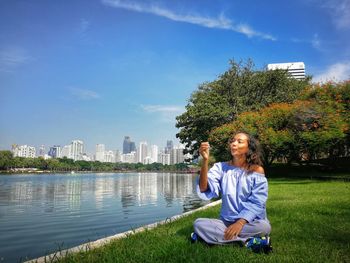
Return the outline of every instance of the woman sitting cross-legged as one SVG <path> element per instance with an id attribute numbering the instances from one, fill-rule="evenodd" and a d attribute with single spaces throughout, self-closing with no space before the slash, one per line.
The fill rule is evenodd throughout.
<path id="1" fill-rule="evenodd" d="M 231 161 L 216 163 L 208 172 L 209 148 L 209 142 L 202 142 L 200 148 L 199 152 L 203 159 L 197 190 L 198 194 L 202 199 L 207 200 L 221 196 L 222 201 L 222 205 L 219 219 L 198 218 L 194 223 L 194 232 L 191 236 L 192 241 L 200 239 L 209 244 L 225 244 L 237 241 L 243 242 L 252 249 L 267 252 L 271 250 L 269 235 L 271 231 L 271 227 L 266 214 L 266 204 L 268 193 L 268 186 L 261 160 L 261 152 L 258 141 L 246 132 L 239 132 L 229 141 L 229 146 L 232 157 Z"/>

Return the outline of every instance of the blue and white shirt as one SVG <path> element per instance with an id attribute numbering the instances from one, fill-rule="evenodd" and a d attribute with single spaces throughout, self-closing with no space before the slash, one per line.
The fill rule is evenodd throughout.
<path id="1" fill-rule="evenodd" d="M 250 222 L 256 219 L 267 219 L 266 214 L 266 203 L 268 195 L 268 186 L 266 177 L 262 174 L 255 172 L 249 172 L 241 168 L 231 165 L 226 162 L 216 163 L 208 172 L 208 190 L 202 193 L 199 188 L 199 179 L 197 182 L 197 192 L 199 197 L 204 200 L 208 200 L 219 197 L 221 193 L 222 205 L 220 214 L 220 218 L 226 221 L 234 222 L 240 218 L 242 218 Z"/>

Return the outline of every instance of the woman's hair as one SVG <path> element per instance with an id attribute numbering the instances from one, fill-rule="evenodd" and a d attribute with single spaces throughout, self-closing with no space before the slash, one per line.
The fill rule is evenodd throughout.
<path id="1" fill-rule="evenodd" d="M 248 151 L 246 154 L 247 170 L 249 171 L 253 171 L 255 165 L 263 166 L 263 159 L 262 150 L 259 141 L 253 136 L 247 132 L 243 131 L 238 131 L 233 135 L 229 141 L 229 145 L 231 144 L 232 140 L 236 135 L 241 133 L 246 135 L 248 139 Z"/>

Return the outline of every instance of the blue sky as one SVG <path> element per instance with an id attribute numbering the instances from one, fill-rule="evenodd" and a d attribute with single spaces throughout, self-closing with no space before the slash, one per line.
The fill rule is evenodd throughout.
<path id="1" fill-rule="evenodd" d="M 107 149 L 121 149 L 124 136 L 128 135 L 137 143 L 144 140 L 164 148 L 167 138 L 176 141 L 175 117 L 183 112 L 191 93 L 203 82 L 213 80 L 227 69 L 229 59 L 253 59 L 258 69 L 272 63 L 304 61 L 307 74 L 314 75 L 314 81 L 350 79 L 350 0 L 240 1 L 221 0 L 217 1 L 204 0 L 200 1 L 182 0 L 177 1 L 97 0 L 48 1 L 44 0 L 2 0 L 0 7 L 0 149 L 9 149 L 13 143 L 37 146 L 43 144 L 47 147 L 57 144 L 66 145 L 76 138 L 85 141 L 87 152 L 93 153 L 96 143 L 104 143 Z"/>

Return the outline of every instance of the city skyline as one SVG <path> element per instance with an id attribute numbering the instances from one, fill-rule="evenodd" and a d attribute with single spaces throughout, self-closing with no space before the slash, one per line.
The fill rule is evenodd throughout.
<path id="1" fill-rule="evenodd" d="M 73 140 L 70 144 L 62 146 L 58 145 L 50 146 L 48 151 L 43 144 L 41 145 L 38 153 L 35 147 L 28 145 L 12 145 L 11 151 L 14 157 L 35 158 L 40 157 L 46 159 L 67 158 L 76 161 L 97 161 L 105 163 L 140 163 L 145 164 L 160 163 L 164 165 L 172 165 L 186 162 L 186 160 L 192 156 L 188 154 L 183 154 L 184 146 L 180 144 L 181 145 L 174 146 L 172 140 L 167 140 L 166 145 L 163 149 L 153 144 L 149 144 L 145 141 L 140 142 L 138 147 L 135 146 L 135 142 L 132 142 L 129 136 L 124 136 L 123 151 L 107 149 L 105 144 L 96 144 L 94 153 L 90 153 L 85 150 L 84 142 L 80 140 Z M 133 147 L 129 148 L 128 144 L 134 145 Z"/>
<path id="2" fill-rule="evenodd" d="M 146 140 L 160 146 L 169 139 L 178 145 L 175 117 L 184 112 L 191 94 L 202 83 L 214 80 L 228 68 L 230 59 L 243 60 L 250 58 L 255 62 L 257 70 L 271 63 L 304 62 L 306 75 L 313 75 L 315 81 L 348 79 L 350 75 L 350 2 L 346 0 L 298 0 L 286 3 L 272 0 L 262 2 L 221 0 L 217 1 L 173 1 L 135 0 L 47 1 L 43 0 L 29 1 L 0 1 L 0 81 L 1 85 L 0 108 L 0 149 L 9 149 L 12 144 L 40 146 L 64 145 L 75 139 L 89 142 L 87 151 L 92 153 L 96 144 L 103 143 L 113 149 L 121 149 L 122 138 L 128 134 L 136 143 Z"/>
<path id="3" fill-rule="evenodd" d="M 40 156 L 39 151 L 43 150 L 40 148 L 44 147 L 44 150 L 45 154 L 49 154 L 48 153 L 52 147 L 61 147 L 61 148 L 73 142 L 74 141 L 82 141 L 84 144 L 84 153 L 86 153 L 90 155 L 94 155 L 97 151 L 97 147 L 101 147 L 102 146 L 104 150 L 102 151 L 118 151 L 123 154 L 123 146 L 120 147 L 115 149 L 110 147 L 104 143 L 103 142 L 99 143 L 98 143 L 92 147 L 94 149 L 91 151 L 86 151 L 86 142 L 82 140 L 78 140 L 80 139 L 78 138 L 71 140 L 63 144 L 55 144 L 55 143 L 48 145 L 41 144 L 39 145 L 35 145 L 28 143 L 21 144 L 15 143 L 11 145 L 7 148 L 0 149 L 1 150 L 11 150 L 12 145 L 23 146 L 21 145 L 26 145 L 30 147 L 35 147 L 36 151 L 37 151 L 36 156 Z M 167 148 L 167 143 L 173 140 L 166 140 L 162 145 L 158 145 L 153 143 L 146 140 L 143 140 L 139 142 L 133 142 L 136 143 L 136 147 L 135 151 L 139 148 L 138 145 L 145 142 L 151 146 L 155 145 L 159 147 L 160 151 L 165 152 L 166 152 Z M 183 144 L 178 143 L 180 144 L 173 145 L 174 148 L 178 147 Z M 123 145 L 123 143 L 120 144 Z M 90 146 L 89 149 L 91 148 Z"/>

